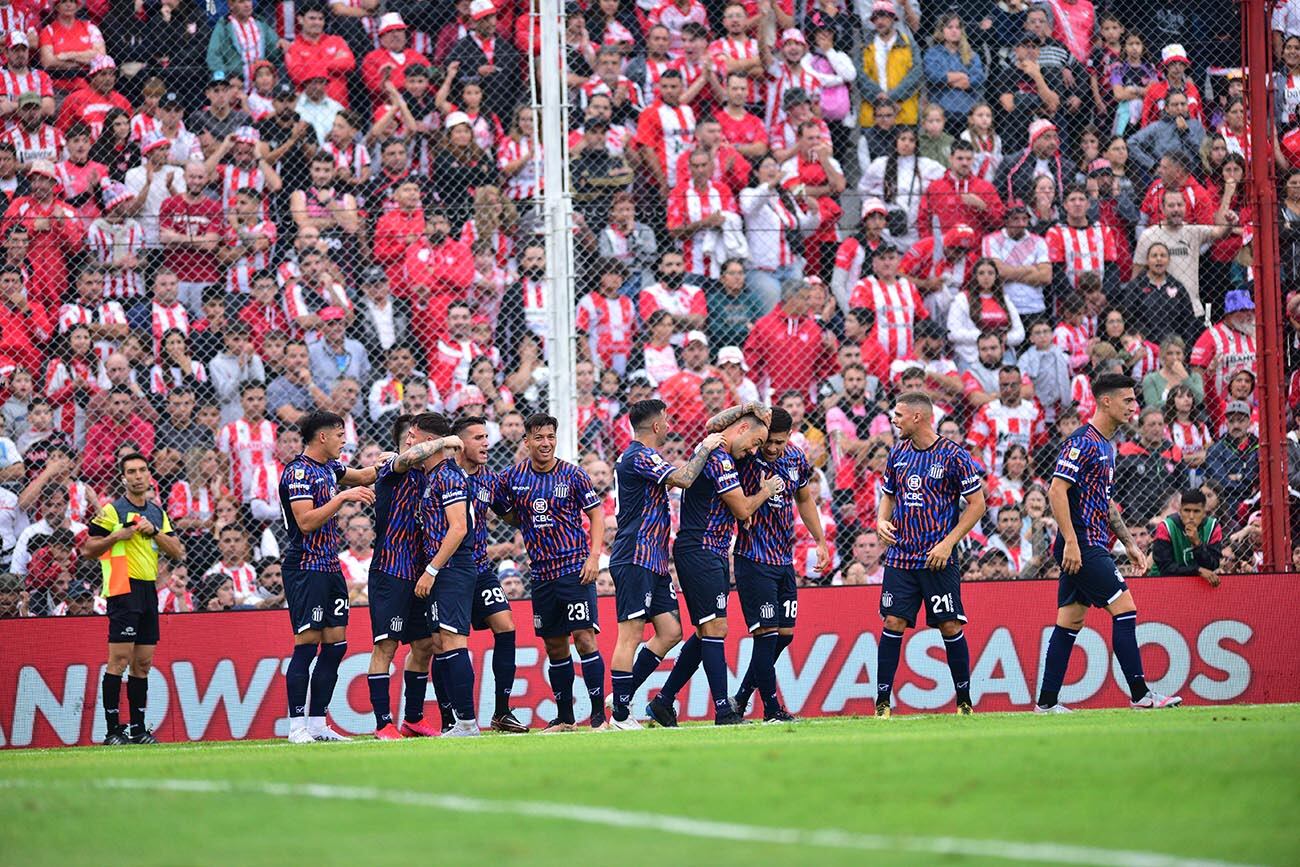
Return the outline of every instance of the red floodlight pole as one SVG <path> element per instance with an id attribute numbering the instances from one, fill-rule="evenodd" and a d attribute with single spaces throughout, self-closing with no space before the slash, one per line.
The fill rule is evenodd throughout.
<path id="1" fill-rule="evenodd" d="M 1253 240 L 1253 262 L 1257 325 L 1256 329 L 1258 385 L 1260 401 L 1260 476 L 1264 569 L 1279 571 L 1290 569 L 1290 515 L 1286 463 L 1286 375 L 1284 367 L 1283 336 L 1284 310 L 1280 287 L 1278 213 L 1272 139 L 1274 111 L 1271 89 L 1271 0 L 1240 0 L 1241 20 L 1245 44 L 1244 69 L 1251 141 L 1250 176 L 1256 216 Z"/>

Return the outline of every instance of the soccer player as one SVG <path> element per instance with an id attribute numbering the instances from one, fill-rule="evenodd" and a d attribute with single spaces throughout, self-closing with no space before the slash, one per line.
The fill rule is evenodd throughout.
<path id="1" fill-rule="evenodd" d="M 887 718 L 891 715 L 890 700 L 905 629 L 914 626 L 918 608 L 925 605 L 926 625 L 940 629 L 955 690 L 958 715 L 973 713 L 969 690 L 970 660 L 962 625 L 967 622 L 960 594 L 960 573 L 953 556 L 953 548 L 976 525 L 986 510 L 980 469 L 962 446 L 936 434 L 933 425 L 933 403 L 924 392 L 907 392 L 896 398 L 892 421 L 900 436 L 890 452 L 877 508 L 877 531 L 882 542 L 889 546 L 885 555 L 880 610 L 884 623 L 878 647 L 876 717 Z M 963 497 L 967 504 L 958 512 Z"/>
<path id="2" fill-rule="evenodd" d="M 776 693 L 775 660 L 791 644 L 797 615 L 797 580 L 793 565 L 795 535 L 793 514 L 787 492 L 791 491 L 800 516 L 816 544 L 816 571 L 824 575 L 830 566 L 830 555 L 813 492 L 808 486 L 814 472 L 803 450 L 789 442 L 794 420 L 786 410 L 773 407 L 767 437 L 757 455 L 739 463 L 741 486 L 747 497 L 759 491 L 763 475 L 781 478 L 786 491 L 774 495 L 761 505 L 749 522 L 739 524 L 734 554 L 736 589 L 748 629 L 754 639 L 750 665 L 732 702 L 733 709 L 743 717 L 755 687 L 764 705 L 764 723 L 795 722 L 795 718 L 781 705 Z"/>
<path id="3" fill-rule="evenodd" d="M 1115 450 L 1110 441 L 1119 427 L 1133 420 L 1138 408 L 1133 379 L 1121 374 L 1104 374 L 1091 384 L 1097 407 L 1089 424 L 1078 429 L 1061 446 L 1048 497 L 1059 530 L 1052 553 L 1061 570 L 1058 591 L 1058 616 L 1048 644 L 1039 696 L 1034 709 L 1036 713 L 1067 713 L 1071 710 L 1059 702 L 1059 694 L 1076 637 L 1082 627 L 1089 606 L 1104 608 L 1112 615 L 1112 648 L 1128 683 L 1133 709 L 1167 708 L 1181 704 L 1181 697 L 1157 694 L 1146 685 L 1136 634 L 1136 604 L 1110 553 L 1111 531 L 1123 544 L 1135 575 L 1146 572 L 1146 557 L 1133 540 L 1111 496 L 1114 472 Z"/>
<path id="4" fill-rule="evenodd" d="M 158 551 L 175 561 L 184 561 L 185 547 L 173 535 L 168 515 L 151 498 L 153 484 L 147 459 L 134 453 L 123 456 L 118 463 L 126 491 L 125 496 L 104 505 L 89 525 L 83 553 L 86 558 L 100 560 L 103 578 L 102 593 L 107 602 L 108 626 L 108 661 L 101 685 L 106 728 L 105 745 L 152 744 L 159 742 L 145 727 L 149 673 L 159 634 L 158 600 L 155 585 L 158 575 Z M 129 732 L 119 721 L 122 675 L 128 669 Z"/>
<path id="5" fill-rule="evenodd" d="M 431 598 L 430 617 L 431 629 L 437 632 L 438 651 L 435 658 L 445 696 L 450 699 L 456 720 L 452 727 L 443 734 L 448 737 L 471 737 L 480 735 L 473 697 L 474 673 L 468 648 L 476 576 L 473 552 L 474 511 L 470 502 L 468 480 L 453 454 L 445 453 L 428 458 L 435 465 L 427 468 L 427 482 L 419 509 L 426 566 L 414 590 L 417 598 Z M 421 428 L 441 438 L 451 435 L 451 424 L 443 415 L 425 412 Z"/>
<path id="6" fill-rule="evenodd" d="M 614 466 L 618 508 L 616 534 L 611 547 L 610 570 L 615 586 L 619 635 L 611 662 L 612 711 L 610 725 L 617 730 L 641 729 L 640 723 L 629 712 L 633 694 L 682 637 L 678 601 L 668 570 L 670 521 L 667 487 L 689 488 L 696 481 L 712 451 L 726 443 L 722 433 L 711 434 L 697 447 L 689 462 L 677 469 L 658 453 L 671 427 L 665 402 L 652 398 L 634 403 L 627 414 L 635 437 Z M 654 636 L 636 653 L 648 620 L 654 626 Z"/>
<path id="7" fill-rule="evenodd" d="M 675 664 L 661 692 L 647 704 L 646 713 L 663 727 L 677 727 L 675 697 L 699 667 L 704 666 L 715 708 L 715 725 L 734 725 L 744 721 L 731 707 L 727 687 L 727 672 L 725 656 L 726 613 L 730 584 L 729 556 L 736 522 L 748 520 L 763 502 L 785 489 L 780 477 L 765 476 L 756 495 L 745 497 L 738 475 L 736 462 L 755 453 L 767 437 L 767 424 L 748 404 L 723 411 L 709 421 L 712 428 L 720 428 L 726 442 L 711 451 L 698 478 L 686 489 L 682 500 L 680 526 L 673 550 L 675 566 L 695 634 L 683 644 Z"/>
<path id="8" fill-rule="evenodd" d="M 307 414 L 299 423 L 304 451 L 286 466 L 279 481 L 279 497 L 288 537 L 282 569 L 285 594 L 294 635 L 294 649 L 286 675 L 290 728 L 289 743 L 349 740 L 328 727 L 325 714 L 337 680 L 338 667 L 347 649 L 348 589 L 337 558 L 343 539 L 334 516 L 345 502 L 374 503 L 375 491 L 365 486 L 375 482 L 375 468 L 362 470 L 345 468 L 338 459 L 346 439 L 343 417 L 333 413 L 318 411 Z M 350 486 L 341 492 L 340 484 Z"/>
<path id="9" fill-rule="evenodd" d="M 452 431 L 464 444 L 456 454 L 457 462 L 467 477 L 470 500 L 474 511 L 473 552 L 477 576 L 472 611 L 472 624 L 475 629 L 490 629 L 494 636 L 492 664 L 495 692 L 495 704 L 491 725 L 493 730 L 508 733 L 527 733 L 528 729 L 513 715 L 509 702 L 516 673 L 516 632 L 510 605 L 505 595 L 493 564 L 488 556 L 488 512 L 491 507 L 496 475 L 487 469 L 489 437 L 486 419 L 477 415 L 457 419 Z"/>
<path id="10" fill-rule="evenodd" d="M 381 544 L 375 549 L 368 575 L 369 610 L 374 644 L 368 675 L 369 692 L 376 723 L 376 739 L 385 740 L 438 735 L 439 731 L 422 719 L 430 665 L 436 646 L 427 615 L 427 604 L 414 594 L 424 560 L 419 510 L 426 480 L 422 466 L 427 460 L 459 445 L 455 437 L 438 437 L 428 430 L 431 413 L 399 416 L 394 425 L 394 440 L 401 453 L 379 464 L 375 484 L 375 532 Z M 400 730 L 394 725 L 391 712 L 389 669 L 399 641 L 411 645 L 404 664 L 405 709 Z"/>
<path id="11" fill-rule="evenodd" d="M 558 711 L 556 719 L 544 729 L 543 734 L 576 731 L 573 703 L 574 668 L 569 647 L 570 636 L 579 653 L 584 681 L 592 701 L 591 727 L 597 731 L 608 728 L 604 706 L 604 664 L 594 636 L 599 630 L 595 584 L 604 537 L 604 517 L 600 499 L 584 469 L 555 457 L 557 419 L 546 414 L 533 414 L 525 422 L 525 444 L 530 457 L 497 476 L 492 508 L 510 523 L 520 527 L 532 569 L 532 599 L 536 634 L 543 638 L 549 662 L 549 677 Z M 590 535 L 582 526 L 584 512 L 590 523 Z"/>

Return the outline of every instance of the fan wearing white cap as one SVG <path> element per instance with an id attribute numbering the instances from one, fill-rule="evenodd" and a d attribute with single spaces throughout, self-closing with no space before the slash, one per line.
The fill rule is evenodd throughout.
<path id="1" fill-rule="evenodd" d="M 61 106 L 56 124 L 59 129 L 66 129 L 79 120 L 91 128 L 93 136 L 98 137 L 103 127 L 105 117 L 112 108 L 118 108 L 130 116 L 132 112 L 131 104 L 123 95 L 114 89 L 117 81 L 117 66 L 113 59 L 106 55 L 98 55 L 91 62 L 86 78 L 87 84 L 68 95 Z"/>
<path id="2" fill-rule="evenodd" d="M 859 119 L 861 127 L 871 127 L 874 122 L 874 103 L 880 96 L 887 96 L 898 104 L 896 122 L 900 125 L 916 125 L 919 119 L 919 91 L 924 79 L 921 53 L 915 39 L 909 34 L 898 29 L 899 12 L 893 0 L 875 0 L 870 7 L 869 22 L 875 33 L 863 52 L 864 64 L 855 80 L 862 98 Z"/>
<path id="3" fill-rule="evenodd" d="M 894 240 L 887 230 L 887 208 L 883 200 L 875 197 L 867 197 L 862 202 L 860 225 L 856 233 L 844 239 L 837 249 L 830 289 L 841 309 L 847 312 L 850 293 L 865 274 L 871 273 L 871 261 L 877 249 L 886 243 L 893 244 Z"/>
<path id="4" fill-rule="evenodd" d="M 9 33 L 3 43 L 6 49 L 6 69 L 8 82 L 18 84 L 30 81 L 31 87 L 20 87 L 7 93 L 7 99 L 15 100 L 20 91 L 30 89 L 41 95 L 42 114 L 47 117 L 53 117 L 55 112 L 55 103 L 51 79 L 47 72 L 31 67 L 32 50 L 30 46 L 39 44 L 35 41 L 35 30 L 29 28 L 29 31 L 14 30 Z"/>
<path id="5" fill-rule="evenodd" d="M 282 180 L 276 171 L 264 158 L 265 150 L 260 141 L 260 135 L 254 127 L 242 126 L 226 137 L 205 161 L 205 166 L 221 180 L 222 192 L 222 201 L 229 203 L 239 189 L 250 188 L 260 194 L 278 192 L 282 187 Z"/>
<path id="6" fill-rule="evenodd" d="M 790 26 L 781 34 L 777 47 L 777 53 L 768 69 L 768 75 L 772 82 L 768 88 L 768 99 L 765 120 L 770 131 L 785 122 L 786 110 L 784 103 L 785 92 L 793 88 L 800 88 L 815 101 L 820 99 L 821 79 L 815 71 L 802 64 L 809 51 L 806 39 L 799 29 Z"/>
<path id="7" fill-rule="evenodd" d="M 371 94 L 377 97 L 382 94 L 386 83 L 390 81 L 400 90 L 405 82 L 405 69 L 417 65 L 427 68 L 433 65 L 426 56 L 409 48 L 409 35 L 407 25 L 399 13 L 387 12 L 380 16 L 378 27 L 379 47 L 366 54 L 362 61 L 361 70 L 362 81 Z"/>
<path id="8" fill-rule="evenodd" d="M 223 72 L 228 79 L 238 78 L 247 86 L 252 80 L 255 64 L 263 60 L 269 61 L 279 67 L 282 55 L 279 37 L 274 28 L 254 15 L 254 0 L 228 0 L 229 16 L 214 23 L 207 51 L 208 66 L 213 73 Z"/>
<path id="9" fill-rule="evenodd" d="M 1198 88 L 1187 74 L 1190 63 L 1189 57 L 1182 44 L 1172 43 L 1161 48 L 1161 77 L 1149 86 L 1144 96 L 1141 122 L 1143 127 L 1159 118 L 1168 94 L 1172 92 L 1182 92 L 1187 96 L 1189 117 L 1204 121 L 1201 95 Z"/>
<path id="10" fill-rule="evenodd" d="M 183 194 L 186 189 L 183 168 L 168 163 L 171 141 L 155 131 L 145 136 L 141 144 L 141 163 L 127 171 L 124 178 L 125 187 L 141 202 L 141 209 L 137 212 L 144 234 L 147 247 L 155 250 L 159 245 L 160 229 L 159 218 L 163 201 L 172 196 Z"/>
<path id="11" fill-rule="evenodd" d="M 483 91 L 483 106 L 486 111 L 504 119 L 512 117 L 514 107 L 520 100 L 521 56 L 509 40 L 500 37 L 497 33 L 498 16 L 493 0 L 473 0 L 470 9 L 470 32 L 453 45 L 446 59 L 446 64 L 459 63 L 459 75 L 478 75 Z"/>
<path id="12" fill-rule="evenodd" d="M 1008 156 L 1001 164 L 994 186 L 1004 201 L 1019 200 L 1028 202 L 1033 200 L 1033 186 L 1039 176 L 1050 176 L 1056 183 L 1058 196 L 1063 197 L 1066 181 L 1065 169 L 1060 150 L 1060 136 L 1057 126 L 1050 121 L 1039 118 L 1030 124 L 1028 130 L 1028 147 L 1020 153 Z"/>

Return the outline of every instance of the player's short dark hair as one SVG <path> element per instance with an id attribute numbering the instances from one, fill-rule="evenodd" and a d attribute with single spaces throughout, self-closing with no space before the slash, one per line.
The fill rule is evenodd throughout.
<path id="1" fill-rule="evenodd" d="M 915 391 L 901 393 L 896 399 L 895 403 L 923 409 L 932 412 L 933 410 L 933 402 L 929 396 L 923 392 Z"/>
<path id="2" fill-rule="evenodd" d="M 472 427 L 479 425 L 487 425 L 487 419 L 483 416 L 475 415 L 463 416 L 456 420 L 452 426 L 452 434 L 458 435 Z"/>
<path id="3" fill-rule="evenodd" d="M 122 456 L 118 461 L 118 472 L 124 474 L 127 462 L 143 461 L 148 468 L 149 464 L 148 459 L 138 452 L 132 451 Z"/>
<path id="4" fill-rule="evenodd" d="M 526 434 L 531 434 L 540 429 L 549 426 L 558 431 L 558 419 L 545 413 L 536 413 L 529 416 L 525 419 L 525 428 Z"/>
<path id="5" fill-rule="evenodd" d="M 1206 496 L 1203 491 L 1198 488 L 1188 488 L 1181 492 L 1180 496 L 1182 505 L 1198 505 L 1205 506 L 1207 501 Z"/>
<path id="6" fill-rule="evenodd" d="M 647 399 L 632 404 L 629 409 L 629 422 L 634 430 L 639 430 L 644 428 L 650 420 L 665 412 L 667 408 L 665 401 L 657 399 Z"/>
<path id="7" fill-rule="evenodd" d="M 1099 399 L 1115 392 L 1128 389 L 1135 389 L 1136 384 L 1133 378 L 1121 373 L 1108 373 L 1097 377 L 1092 384 L 1094 396 Z"/>
<path id="8" fill-rule="evenodd" d="M 770 434 L 777 434 L 786 433 L 792 430 L 793 424 L 793 420 L 789 412 L 778 406 L 771 408 L 771 419 L 768 429 Z"/>
<path id="9" fill-rule="evenodd" d="M 399 450 L 402 448 L 404 438 L 410 426 L 413 416 L 405 413 L 398 415 L 394 420 L 392 426 L 392 435 L 395 448 Z"/>
<path id="10" fill-rule="evenodd" d="M 344 426 L 344 419 L 336 413 L 323 411 L 314 411 L 303 417 L 299 424 L 299 431 L 303 439 L 304 445 L 310 444 L 314 439 L 317 433 L 327 428 L 340 427 Z"/>
<path id="11" fill-rule="evenodd" d="M 411 420 L 411 426 L 425 433 L 440 437 L 449 436 L 452 430 L 451 423 L 444 415 L 434 412 L 425 412 L 414 415 Z"/>

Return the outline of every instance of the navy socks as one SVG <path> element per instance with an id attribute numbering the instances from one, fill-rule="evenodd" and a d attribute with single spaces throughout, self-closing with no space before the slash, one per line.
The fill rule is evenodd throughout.
<path id="1" fill-rule="evenodd" d="M 1114 616 L 1112 620 L 1112 640 L 1114 653 L 1127 680 L 1133 701 L 1140 701 L 1149 691 L 1145 681 L 1143 668 L 1136 636 L 1137 611 L 1133 611 Z"/>
<path id="2" fill-rule="evenodd" d="M 495 634 L 492 667 L 495 691 L 495 706 L 494 715 L 501 715 L 509 712 L 509 700 L 516 674 L 516 634 L 514 630 Z"/>
<path id="3" fill-rule="evenodd" d="M 337 680 L 339 666 L 346 653 L 347 640 L 329 644 L 322 644 L 316 664 L 310 680 L 310 692 L 309 717 L 325 717 Z"/>
<path id="4" fill-rule="evenodd" d="M 317 656 L 318 644 L 300 644 L 294 646 L 292 656 L 286 672 L 286 681 L 289 717 L 306 717 L 311 662 Z"/>
<path id="5" fill-rule="evenodd" d="M 1037 705 L 1043 708 L 1050 708 L 1058 703 L 1059 695 L 1074 644 L 1079 630 L 1072 630 L 1056 625 L 1050 637 L 1044 665 L 1043 674 Z"/>
<path id="6" fill-rule="evenodd" d="M 891 697 L 893 684 L 900 657 L 903 634 L 883 628 L 878 648 L 877 673 L 877 704 L 883 702 L 888 703 Z"/>

